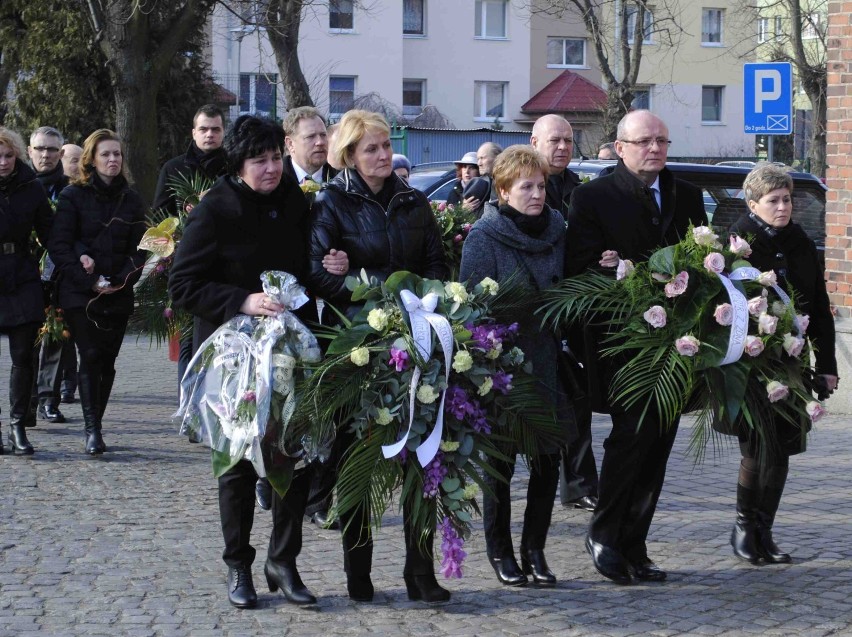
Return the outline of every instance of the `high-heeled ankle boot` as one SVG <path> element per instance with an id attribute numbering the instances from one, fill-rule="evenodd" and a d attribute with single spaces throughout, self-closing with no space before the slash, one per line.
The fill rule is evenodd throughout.
<path id="1" fill-rule="evenodd" d="M 264 571 L 270 592 L 275 592 L 280 588 L 286 599 L 290 602 L 299 605 L 305 605 L 316 604 L 317 600 L 306 587 L 301 579 L 294 563 L 288 564 L 274 562 L 267 560 Z"/>
<path id="2" fill-rule="evenodd" d="M 10 376 L 10 430 L 8 438 L 12 453 L 16 452 L 25 455 L 33 455 L 34 449 L 27 438 L 26 427 L 29 416 L 29 410 L 33 372 L 32 368 L 26 368 L 12 365 Z"/>
<path id="3" fill-rule="evenodd" d="M 549 567 L 546 561 L 543 550 L 539 549 L 528 549 L 521 547 L 521 565 L 524 574 L 532 577 L 532 582 L 535 586 L 544 587 L 552 587 L 556 585 L 557 579 Z"/>
<path id="4" fill-rule="evenodd" d="M 737 490 L 737 518 L 731 534 L 731 543 L 735 556 L 754 564 L 759 562 L 761 555 L 758 545 L 757 530 L 757 492 L 738 483 Z"/>
<path id="5" fill-rule="evenodd" d="M 347 573 L 347 591 L 351 600 L 358 602 L 369 602 L 373 601 L 374 595 L 374 587 L 369 574 L 363 575 L 353 575 Z"/>
<path id="6" fill-rule="evenodd" d="M 429 603 L 444 602 L 449 600 L 451 596 L 450 591 L 440 586 L 437 582 L 434 573 L 428 573 L 424 574 L 404 574 L 404 579 L 409 599 L 413 601 L 423 601 Z"/>
<path id="7" fill-rule="evenodd" d="M 773 540 L 772 528 L 783 490 L 778 488 L 766 487 L 763 491 L 757 514 L 757 548 L 764 560 L 771 564 L 790 563 L 792 559 L 790 554 L 782 552 Z"/>

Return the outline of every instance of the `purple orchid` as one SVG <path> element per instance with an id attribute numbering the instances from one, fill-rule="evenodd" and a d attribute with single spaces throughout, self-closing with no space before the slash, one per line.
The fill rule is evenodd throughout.
<path id="1" fill-rule="evenodd" d="M 408 366 L 410 358 L 408 354 L 405 350 L 402 350 L 392 347 L 390 351 L 390 356 L 389 363 L 394 366 L 396 372 L 403 372 Z"/>
<path id="2" fill-rule="evenodd" d="M 459 535 L 452 523 L 448 517 L 444 517 L 440 527 L 442 534 L 442 541 L 441 548 L 443 556 L 441 566 L 441 571 L 445 578 L 460 578 L 463 576 L 462 569 L 463 562 L 467 555 L 463 549 L 464 541 Z"/>

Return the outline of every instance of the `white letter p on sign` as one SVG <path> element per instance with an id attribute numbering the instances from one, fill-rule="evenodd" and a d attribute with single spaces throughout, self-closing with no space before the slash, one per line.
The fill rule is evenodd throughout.
<path id="1" fill-rule="evenodd" d="M 768 101 L 775 101 L 781 97 L 781 90 L 782 80 L 780 71 L 772 69 L 755 70 L 755 113 L 763 113 L 763 102 Z M 764 80 L 768 80 L 771 87 L 769 91 L 764 91 Z"/>

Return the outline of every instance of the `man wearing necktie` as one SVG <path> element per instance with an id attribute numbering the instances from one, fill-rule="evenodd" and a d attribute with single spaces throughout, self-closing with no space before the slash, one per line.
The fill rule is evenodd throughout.
<path id="1" fill-rule="evenodd" d="M 288 154 L 284 161 L 284 172 L 295 180 L 299 185 L 307 181 L 314 181 L 320 184 L 325 183 L 335 176 L 338 172 L 327 163 L 328 149 L 328 136 L 324 120 L 314 107 L 299 107 L 289 111 L 283 125 L 285 133 L 285 142 Z"/>
<path id="2" fill-rule="evenodd" d="M 613 272 L 620 260 L 644 261 L 659 247 L 678 243 L 686 234 L 690 225 L 707 224 L 701 191 L 693 185 L 678 179 L 665 167 L 670 140 L 668 130 L 663 121 L 647 110 L 629 112 L 618 125 L 615 146 L 619 161 L 613 172 L 575 188 L 569 209 L 566 248 L 566 269 L 569 276 L 591 268 Z M 611 399 L 607 391 L 621 361 L 614 357 L 601 357 L 601 329 L 585 325 L 587 371 L 594 410 L 611 414 L 613 427 L 605 442 L 599 482 L 598 503 L 591 520 L 586 545 L 595 567 L 601 574 L 619 584 L 627 584 L 633 581 L 663 581 L 667 575 L 648 557 L 646 540 L 665 476 L 666 465 L 677 430 L 677 422 L 668 429 L 662 429 L 658 418 L 650 411 L 642 417 L 641 406 L 626 408 Z"/>

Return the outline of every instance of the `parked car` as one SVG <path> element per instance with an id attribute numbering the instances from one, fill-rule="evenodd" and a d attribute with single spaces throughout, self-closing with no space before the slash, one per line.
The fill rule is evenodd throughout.
<path id="1" fill-rule="evenodd" d="M 409 184 L 414 188 L 423 192 L 430 201 L 445 201 L 457 180 L 455 166 L 451 163 L 434 163 L 414 166 L 409 178 Z"/>

